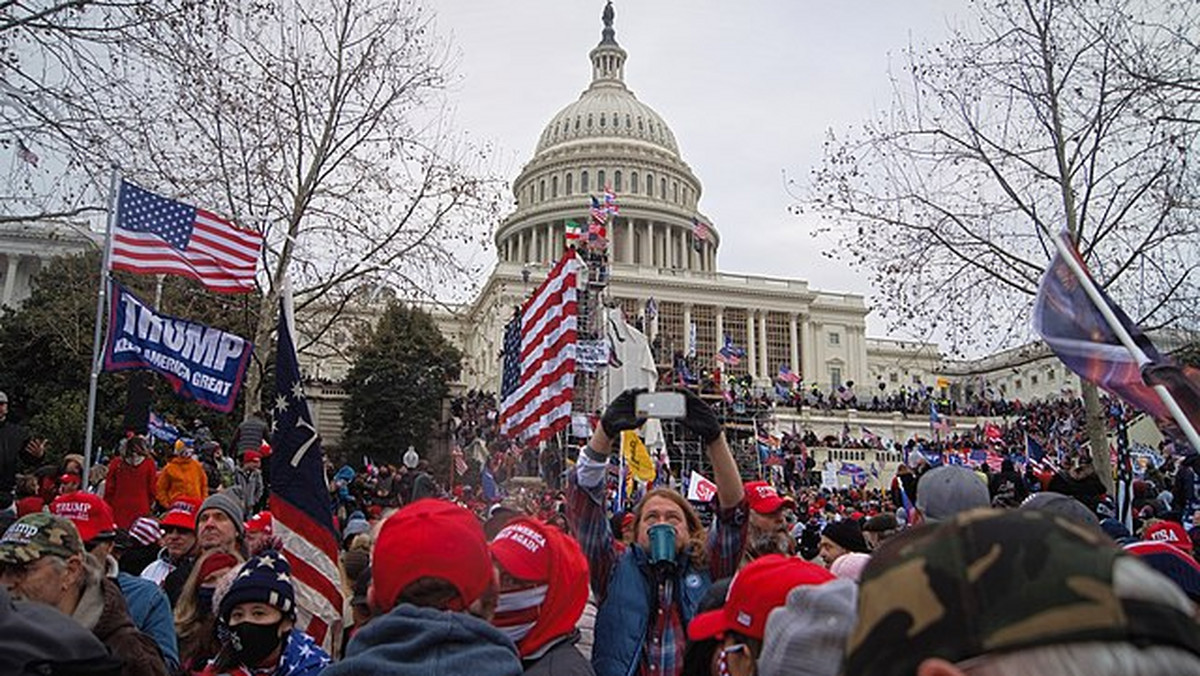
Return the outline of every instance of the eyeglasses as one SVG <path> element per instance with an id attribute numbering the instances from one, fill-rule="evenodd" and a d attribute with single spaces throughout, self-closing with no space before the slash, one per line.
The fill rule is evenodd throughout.
<path id="1" fill-rule="evenodd" d="M 749 653 L 749 647 L 745 644 L 735 644 L 728 646 L 721 649 L 722 653 L 726 655 L 738 653 L 742 652 Z"/>
<path id="2" fill-rule="evenodd" d="M 174 526 L 164 526 L 162 529 L 164 535 L 188 535 L 193 533 L 194 531 L 186 528 Z"/>

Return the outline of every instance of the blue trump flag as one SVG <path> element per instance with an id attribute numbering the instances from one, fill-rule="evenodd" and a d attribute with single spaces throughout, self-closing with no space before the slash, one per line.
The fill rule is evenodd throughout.
<path id="1" fill-rule="evenodd" d="M 327 481 L 324 474 L 324 455 L 302 384 L 295 343 L 290 286 L 285 282 L 279 317 L 276 369 L 276 395 L 272 406 L 273 424 L 269 505 L 274 518 L 274 531 L 283 541 L 283 552 L 292 567 L 297 604 L 298 627 L 324 646 L 330 646 L 341 633 L 343 600 L 339 569 L 339 537 L 334 525 Z"/>
<path id="2" fill-rule="evenodd" d="M 225 413 L 230 412 L 234 407 L 253 348 L 252 343 L 232 333 L 187 320 L 159 313 L 113 280 L 111 285 L 108 332 L 104 356 L 104 370 L 109 372 L 132 369 L 148 369 L 164 376 L 178 396 Z"/>

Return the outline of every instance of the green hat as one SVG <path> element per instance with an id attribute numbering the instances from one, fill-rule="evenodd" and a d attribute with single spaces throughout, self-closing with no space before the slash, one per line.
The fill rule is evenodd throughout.
<path id="1" fill-rule="evenodd" d="M 65 558 L 84 553 L 84 547 L 80 536 L 74 524 L 68 519 L 44 512 L 27 515 L 13 523 L 0 539 L 0 563 L 13 564 L 30 563 L 48 555 L 52 555 Z"/>
<path id="2" fill-rule="evenodd" d="M 1033 510 L 1006 511 L 983 509 L 960 513 L 948 521 L 922 526 L 887 541 L 872 556 L 861 580 L 857 622 L 848 642 L 844 676 L 911 676 L 926 658 L 941 658 L 954 663 L 982 655 L 1076 642 L 1103 641 L 1172 645 L 1200 655 L 1200 628 L 1185 612 L 1164 604 L 1119 597 L 1113 585 L 1114 563 L 1126 555 L 1099 531 L 1050 513 Z"/>

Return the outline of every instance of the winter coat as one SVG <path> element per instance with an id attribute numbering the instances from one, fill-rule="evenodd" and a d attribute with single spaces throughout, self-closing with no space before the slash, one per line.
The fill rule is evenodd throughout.
<path id="1" fill-rule="evenodd" d="M 543 647 L 540 651 L 522 660 L 525 676 L 596 676 L 589 661 L 581 653 L 575 644 L 578 635 L 572 635 Z"/>
<path id="2" fill-rule="evenodd" d="M 25 449 L 30 439 L 28 432 L 22 427 L 6 419 L 0 422 L 0 492 L 14 492 L 17 472 L 25 468 L 37 465 L 37 459 L 26 453 Z"/>
<path id="3" fill-rule="evenodd" d="M 312 638 L 298 629 L 293 628 L 287 638 L 287 642 L 280 656 L 280 662 L 270 676 L 319 676 L 330 663 L 330 659 L 323 649 L 314 642 Z M 225 671 L 218 671 L 211 665 L 201 672 L 202 676 L 249 676 L 265 673 L 261 671 L 254 672 L 244 667 L 239 667 Z"/>
<path id="4" fill-rule="evenodd" d="M 208 478 L 202 466 L 197 460 L 180 455 L 172 458 L 158 474 L 156 493 L 157 500 L 163 509 L 168 509 L 178 498 L 187 497 L 205 500 L 208 496 Z"/>
<path id="5" fill-rule="evenodd" d="M 129 614 L 122 594 L 116 583 L 105 577 L 99 565 L 92 561 L 88 566 L 88 577 L 84 591 L 71 617 L 94 633 L 96 637 L 109 648 L 111 653 L 124 661 L 122 676 L 167 676 L 167 670 L 161 652 L 153 639 L 136 628 Z"/>
<path id="6" fill-rule="evenodd" d="M 153 461 L 145 459 L 135 466 L 127 462 L 121 457 L 116 457 L 110 462 L 106 476 L 104 498 L 112 509 L 115 522 L 119 528 L 128 530 L 136 518 L 150 515 L 156 495 L 156 469 Z"/>
<path id="7" fill-rule="evenodd" d="M 650 565 L 644 550 L 639 546 L 632 546 L 621 556 L 613 570 L 605 598 L 599 607 L 595 627 L 595 642 L 592 649 L 592 662 L 597 674 L 615 676 L 626 676 L 636 673 L 639 666 L 647 634 L 651 623 L 655 592 Z M 673 578 L 676 602 L 680 607 L 682 623 L 685 628 L 696 614 L 701 600 L 712 583 L 708 570 L 697 571 L 692 568 L 689 551 L 685 549 L 678 556 Z"/>
<path id="8" fill-rule="evenodd" d="M 179 658 L 177 640 L 172 609 L 165 593 L 155 584 L 147 580 L 123 572 L 116 575 L 116 581 L 124 597 L 131 620 L 138 629 L 152 638 L 161 651 L 168 670 L 172 671 L 179 666 Z"/>
<path id="9" fill-rule="evenodd" d="M 498 630 L 485 621 L 465 613 L 443 611 L 401 604 L 385 615 L 376 618 L 356 633 L 346 650 L 346 658 L 323 671 L 322 676 L 516 676 L 523 673 L 515 645 Z"/>
<path id="10" fill-rule="evenodd" d="M 232 445 L 235 450 L 235 454 L 238 458 L 247 450 L 259 451 L 269 427 L 265 421 L 255 416 L 251 416 L 238 425 Z"/>
<path id="11" fill-rule="evenodd" d="M 255 514 L 263 497 L 264 489 L 262 474 L 260 470 L 248 470 L 243 468 L 236 471 L 234 475 L 234 486 L 242 497 L 244 513 L 249 516 Z"/>

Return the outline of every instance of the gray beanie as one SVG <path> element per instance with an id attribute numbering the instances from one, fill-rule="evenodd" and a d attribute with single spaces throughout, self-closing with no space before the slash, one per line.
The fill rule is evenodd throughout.
<path id="1" fill-rule="evenodd" d="M 840 673 L 844 648 L 857 618 L 857 584 L 849 579 L 837 579 L 823 584 L 798 586 L 788 594 L 786 605 L 771 611 L 765 626 L 762 653 L 757 662 L 757 673 L 763 676 L 835 676 Z"/>
<path id="2" fill-rule="evenodd" d="M 198 524 L 200 515 L 210 509 L 215 509 L 223 512 L 234 522 L 239 539 L 244 537 L 244 514 L 240 499 L 226 491 L 211 495 L 205 500 L 196 514 Z"/>

